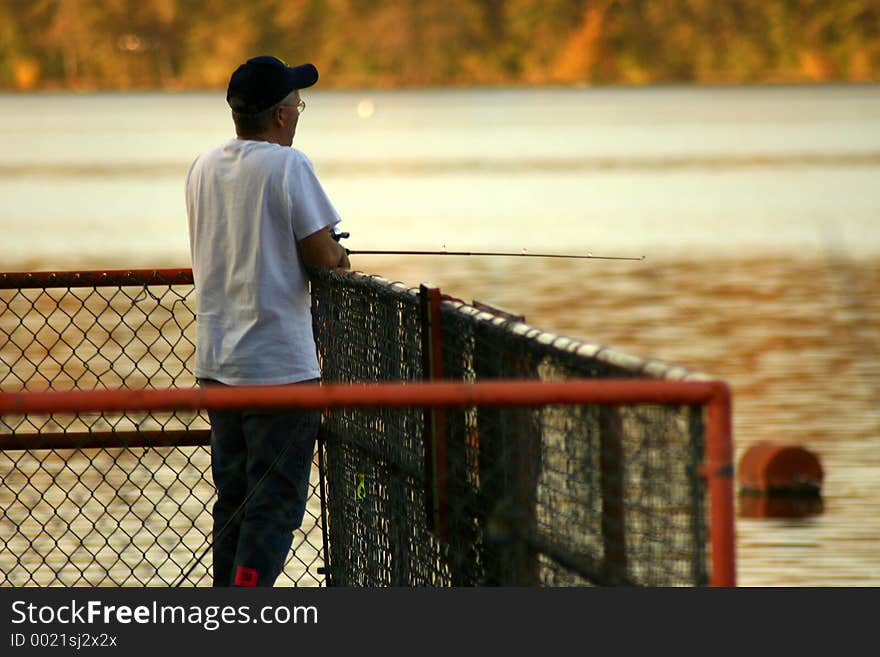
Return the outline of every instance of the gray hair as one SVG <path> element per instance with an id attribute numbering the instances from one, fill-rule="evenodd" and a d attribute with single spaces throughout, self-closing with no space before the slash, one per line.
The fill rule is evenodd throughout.
<path id="1" fill-rule="evenodd" d="M 276 109 L 283 101 L 283 100 L 269 108 L 260 112 L 253 114 L 240 113 L 233 111 L 232 116 L 236 129 L 237 135 L 245 137 L 253 137 L 265 134 L 270 128 L 272 118 Z"/>
<path id="2" fill-rule="evenodd" d="M 246 137 L 255 137 L 264 135 L 270 129 L 272 118 L 276 109 L 282 105 L 289 104 L 290 97 L 298 91 L 295 89 L 277 103 L 265 110 L 254 114 L 241 113 L 233 111 L 232 114 L 233 121 L 236 127 L 236 132 L 239 136 Z"/>

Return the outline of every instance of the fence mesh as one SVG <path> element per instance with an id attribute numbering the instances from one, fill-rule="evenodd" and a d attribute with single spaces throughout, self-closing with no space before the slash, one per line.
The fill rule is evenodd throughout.
<path id="1" fill-rule="evenodd" d="M 210 554 L 199 560 L 211 538 L 211 509 L 215 494 L 210 469 L 209 432 L 205 414 L 186 412 L 148 413 L 130 412 L 0 416 L 0 585 L 131 586 L 210 585 Z M 32 274 L 0 274 L 0 387 L 2 391 L 191 387 L 196 384 L 190 370 L 194 349 L 194 316 L 191 303 L 192 279 L 190 270 Z M 305 520 L 278 585 L 322 585 L 320 511 L 316 473 Z"/>
<path id="2" fill-rule="evenodd" d="M 702 585 L 707 583 L 705 486 L 697 471 L 704 454 L 703 412 L 701 407 L 661 405 L 603 406 L 583 405 L 534 408 L 471 408 L 440 411 L 334 411 L 326 421 L 329 569 L 334 584 L 374 586 L 501 585 L 554 586 L 585 585 Z M 426 293 L 375 277 L 313 272 L 313 316 L 325 381 L 346 382 L 440 377 L 465 382 L 511 378 L 541 380 L 616 377 L 684 378 L 686 372 L 539 331 L 513 318 L 445 297 L 432 318 Z M 426 351 L 442 355 L 432 362 Z"/>
<path id="3" fill-rule="evenodd" d="M 659 405 L 337 410 L 326 413 L 319 455 L 328 488 L 322 500 L 317 467 L 305 519 L 278 585 L 432 586 L 513 584 L 535 586 L 604 585 L 701 585 L 707 583 L 705 489 L 697 468 L 703 460 L 704 423 L 702 407 Z M 209 585 L 210 555 L 200 559 L 210 540 L 213 498 L 206 415 L 198 413 L 101 413 L 0 416 L 0 585 L 142 586 Z M 543 380 L 615 377 L 683 378 L 689 373 L 542 332 L 508 316 L 367 275 L 312 272 L 312 313 L 325 382 L 406 381 L 441 378 L 467 382 L 509 378 Z M 1 391 L 189 387 L 196 385 L 189 369 L 195 347 L 191 273 L 188 269 L 105 273 L 0 274 L 0 387 Z M 329 553 L 321 545 L 327 530 Z"/>

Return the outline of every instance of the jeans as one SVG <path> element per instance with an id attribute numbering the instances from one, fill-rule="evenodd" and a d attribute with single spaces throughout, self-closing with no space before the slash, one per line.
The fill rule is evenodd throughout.
<path id="1" fill-rule="evenodd" d="M 293 533 L 302 523 L 309 492 L 309 478 L 321 415 L 319 410 L 288 410 L 265 412 L 241 410 L 212 410 L 208 412 L 211 428 L 211 465 L 217 496 L 213 509 L 213 586 L 272 586 L 282 570 L 292 544 Z"/>

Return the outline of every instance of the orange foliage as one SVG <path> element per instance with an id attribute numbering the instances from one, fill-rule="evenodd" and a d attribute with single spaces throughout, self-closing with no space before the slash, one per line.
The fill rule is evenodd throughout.
<path id="1" fill-rule="evenodd" d="M 16 58 L 12 60 L 13 84 L 17 90 L 25 91 L 34 89 L 38 84 L 40 77 L 40 67 L 39 62 L 31 58 Z"/>
<path id="2" fill-rule="evenodd" d="M 604 32 L 603 27 L 605 15 L 609 2 L 605 1 L 598 3 L 591 3 L 584 11 L 581 24 L 569 37 L 563 46 L 552 68 L 552 77 L 559 81 L 573 83 L 584 83 L 593 79 L 596 66 L 601 53 L 601 41 Z"/>

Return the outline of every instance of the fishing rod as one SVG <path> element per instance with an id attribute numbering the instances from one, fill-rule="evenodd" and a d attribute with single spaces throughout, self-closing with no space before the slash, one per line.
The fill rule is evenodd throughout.
<path id="1" fill-rule="evenodd" d="M 461 251 L 437 250 L 361 250 L 344 248 L 348 255 L 406 255 L 429 256 L 464 256 L 487 257 L 521 257 L 544 258 L 587 259 L 641 261 L 646 259 L 644 255 L 636 257 L 632 256 L 616 256 L 585 254 L 563 254 L 531 253 L 524 249 L 520 252 L 501 252 Z M 337 233 L 330 231 L 336 241 L 349 237 L 350 233 L 345 232 Z"/>
<path id="2" fill-rule="evenodd" d="M 491 257 L 522 257 L 545 258 L 586 259 L 619 260 L 639 261 L 644 260 L 645 256 L 634 257 L 626 256 L 608 256 L 588 254 L 552 254 L 521 252 L 481 252 L 449 251 L 445 250 L 437 251 L 402 250 L 346 250 L 347 255 L 414 255 L 437 256 L 468 256 Z"/>

